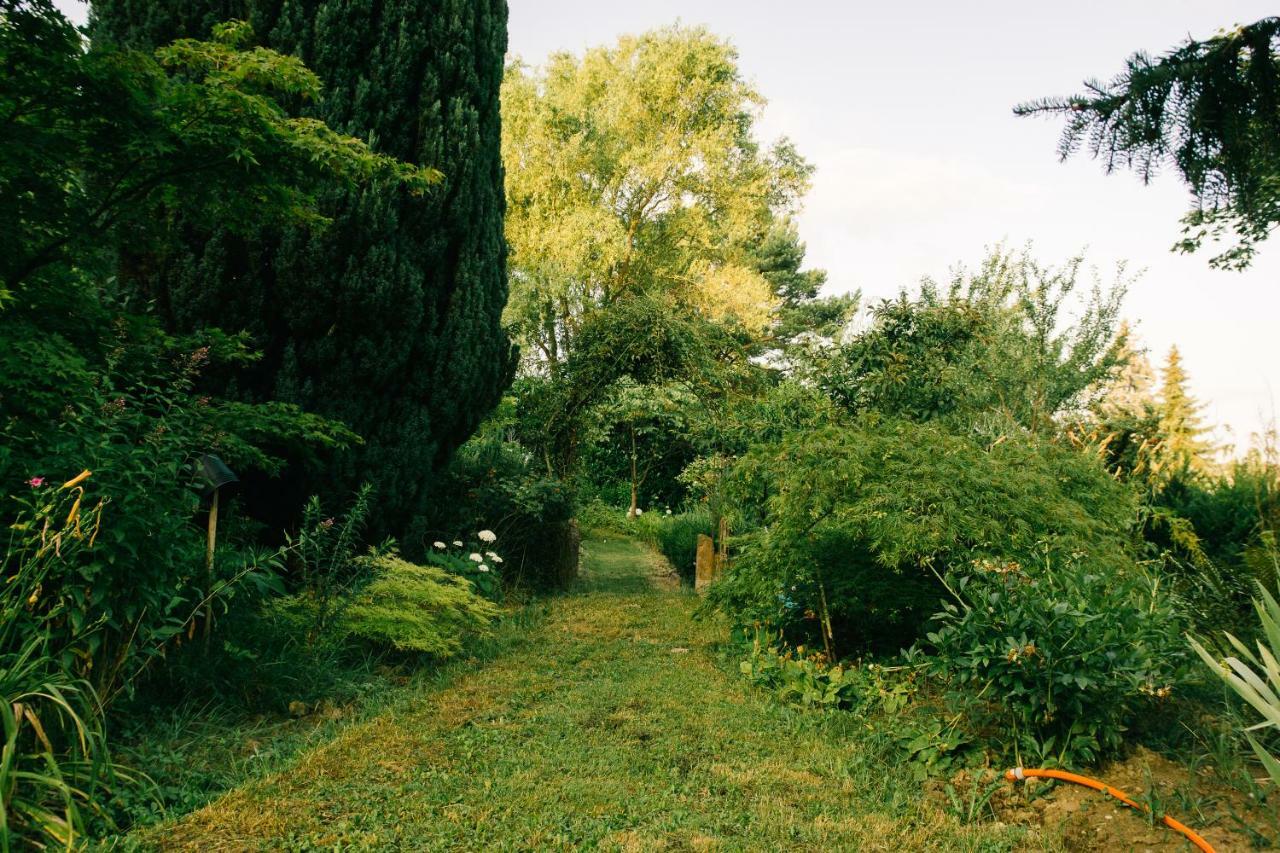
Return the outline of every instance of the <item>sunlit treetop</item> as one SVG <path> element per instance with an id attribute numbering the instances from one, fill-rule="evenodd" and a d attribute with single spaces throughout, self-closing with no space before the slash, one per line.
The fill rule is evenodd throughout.
<path id="1" fill-rule="evenodd" d="M 764 100 L 741 75 L 733 47 L 703 29 L 677 26 L 619 39 L 615 45 L 591 49 L 581 56 L 557 54 L 537 71 L 513 63 L 503 86 L 503 147 L 508 207 L 506 231 L 512 254 L 512 292 L 506 318 L 518 335 L 552 365 L 564 358 L 583 312 L 643 293 L 661 293 L 677 304 L 757 330 L 766 324 L 778 300 L 749 248 L 762 241 L 776 220 L 790 213 L 806 188 L 811 169 L 786 140 L 767 148 L 756 141 L 753 126 Z"/>

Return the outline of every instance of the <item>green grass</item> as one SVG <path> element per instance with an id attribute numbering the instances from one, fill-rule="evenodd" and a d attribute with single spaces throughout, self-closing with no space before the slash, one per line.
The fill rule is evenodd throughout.
<path id="1" fill-rule="evenodd" d="M 331 739 L 302 751 L 289 766 L 236 788 L 203 809 L 134 837 L 141 846 L 171 849 L 489 849 L 770 849 L 1007 850 L 1044 841 L 999 824 L 966 826 L 922 799 L 919 786 L 884 764 L 858 731 L 856 717 L 790 708 L 750 689 L 721 650 L 724 626 L 691 618 L 697 598 L 673 585 L 649 551 L 627 540 L 597 538 L 584 541 L 583 578 L 576 591 L 553 602 L 545 618 L 529 623 L 526 638 L 498 656 L 389 701 L 381 712 L 334 731 Z"/>

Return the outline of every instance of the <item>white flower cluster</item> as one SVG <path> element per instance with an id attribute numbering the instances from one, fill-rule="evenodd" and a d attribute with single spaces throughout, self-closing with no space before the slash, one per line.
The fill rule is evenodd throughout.
<path id="1" fill-rule="evenodd" d="M 468 555 L 469 560 L 476 563 L 478 571 L 485 573 L 490 572 L 490 566 L 485 562 L 486 556 L 494 565 L 503 563 L 503 558 L 495 552 L 490 550 L 482 554 L 478 552 L 473 552 Z M 477 537 L 481 542 L 492 543 L 498 539 L 496 535 L 492 530 L 484 529 L 477 532 Z M 446 550 L 450 547 L 443 541 L 433 541 L 433 548 L 442 551 Z M 453 540 L 452 545 L 457 548 L 462 548 L 465 544 L 460 540 Z"/>

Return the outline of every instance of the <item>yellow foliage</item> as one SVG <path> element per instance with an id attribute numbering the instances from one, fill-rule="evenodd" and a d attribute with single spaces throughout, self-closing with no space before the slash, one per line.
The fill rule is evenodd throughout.
<path id="1" fill-rule="evenodd" d="M 719 321 L 735 321 L 752 333 L 760 333 L 767 327 L 779 301 L 767 280 L 758 272 L 735 264 L 715 265 L 699 261 L 692 271 L 693 285 L 686 301 L 705 315 Z"/>

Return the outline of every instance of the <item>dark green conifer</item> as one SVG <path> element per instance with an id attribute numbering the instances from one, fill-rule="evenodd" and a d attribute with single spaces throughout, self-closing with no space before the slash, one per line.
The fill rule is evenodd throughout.
<path id="1" fill-rule="evenodd" d="M 245 398 L 285 400 L 348 423 L 367 443 L 322 472 L 293 469 L 276 501 L 293 507 L 308 492 L 348 493 L 366 479 L 378 488 L 381 529 L 395 532 L 424 505 L 431 475 L 473 431 L 509 383 L 515 359 L 499 320 L 506 298 L 499 94 L 506 43 L 505 0 L 102 0 L 95 2 L 91 30 L 94 40 L 146 49 L 178 37 L 206 36 L 214 23 L 231 18 L 247 19 L 264 45 L 301 57 L 323 80 L 324 93 L 314 112 L 336 129 L 368 140 L 380 152 L 441 170 L 445 181 L 422 197 L 388 185 L 336 192 L 323 200 L 328 227 L 264 233 L 248 239 L 175 224 L 173 245 L 163 252 L 122 259 L 122 277 L 130 290 L 153 300 L 164 321 L 177 331 L 212 325 L 251 332 L 265 356 L 252 372 L 225 380 L 229 390 Z"/>

